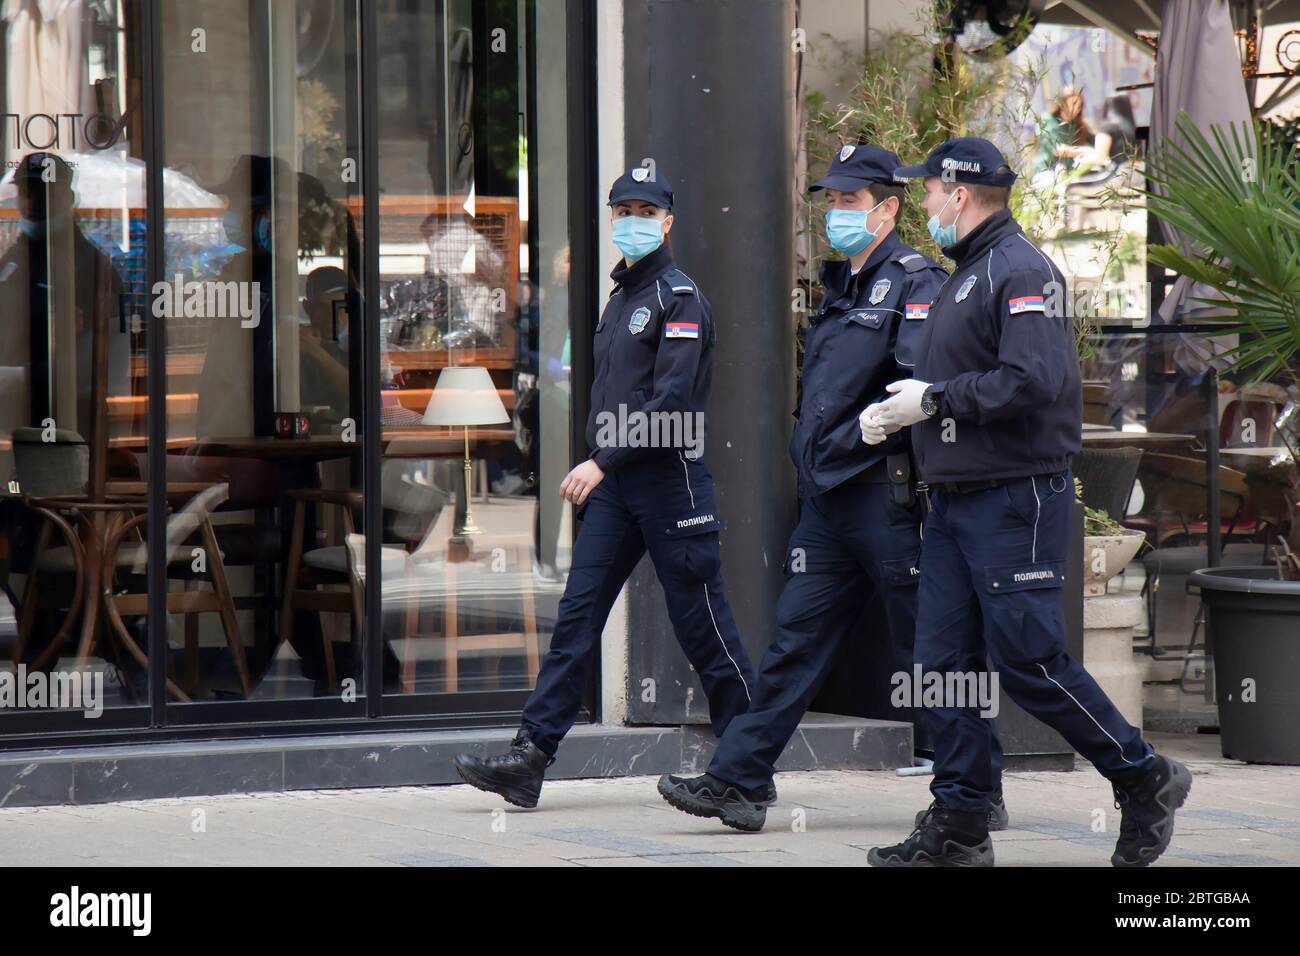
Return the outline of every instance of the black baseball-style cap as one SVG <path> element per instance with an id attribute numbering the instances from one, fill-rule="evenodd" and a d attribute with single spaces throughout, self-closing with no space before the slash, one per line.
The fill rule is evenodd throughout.
<path id="1" fill-rule="evenodd" d="M 975 137 L 961 137 L 948 140 L 936 147 L 922 164 L 898 167 L 892 177 L 899 181 L 913 178 L 943 177 L 956 182 L 995 186 L 1011 186 L 1017 177 L 997 147 L 986 139 Z"/>
<path id="2" fill-rule="evenodd" d="M 33 181 L 51 182 L 71 186 L 73 182 L 73 169 L 60 155 L 39 151 L 22 156 L 14 170 L 13 179 L 15 183 Z"/>
<path id="3" fill-rule="evenodd" d="M 641 200 L 665 209 L 671 209 L 674 201 L 674 193 L 668 181 L 654 168 L 642 165 L 633 168 L 615 180 L 609 194 L 608 205 L 629 200 Z"/>
<path id="4" fill-rule="evenodd" d="M 890 151 L 867 144 L 844 144 L 833 158 L 826 176 L 816 182 L 809 188 L 810 192 L 828 188 L 849 192 L 858 190 L 872 183 L 893 183 L 893 172 L 900 166 L 899 156 Z"/>

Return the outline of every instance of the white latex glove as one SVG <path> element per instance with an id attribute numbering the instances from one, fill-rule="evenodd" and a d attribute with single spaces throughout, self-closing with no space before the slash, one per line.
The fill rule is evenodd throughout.
<path id="1" fill-rule="evenodd" d="M 930 384 L 916 379 L 907 379 L 892 383 L 885 388 L 893 396 L 877 406 L 874 419 L 887 433 L 924 421 L 927 417 L 921 410 L 921 401 L 923 394 Z"/>
<path id="2" fill-rule="evenodd" d="M 876 411 L 882 407 L 878 402 L 867 407 L 859 416 L 859 421 L 863 442 L 869 445 L 874 445 L 882 443 L 888 434 L 876 419 Z"/>

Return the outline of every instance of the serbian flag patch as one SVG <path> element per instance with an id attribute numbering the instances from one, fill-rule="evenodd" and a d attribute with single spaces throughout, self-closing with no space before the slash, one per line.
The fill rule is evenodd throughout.
<path id="1" fill-rule="evenodd" d="M 930 306 L 929 303 L 909 303 L 905 305 L 905 318 L 909 320 L 923 320 L 927 318 Z"/>
<path id="2" fill-rule="evenodd" d="M 671 321 L 666 324 L 665 338 L 683 338 L 698 339 L 699 335 L 699 324 L 694 322 L 676 321 Z"/>
<path id="3" fill-rule="evenodd" d="M 1045 312 L 1044 295 L 1030 295 L 1010 299 L 1008 303 L 1010 315 L 1016 315 L 1027 312 Z"/>

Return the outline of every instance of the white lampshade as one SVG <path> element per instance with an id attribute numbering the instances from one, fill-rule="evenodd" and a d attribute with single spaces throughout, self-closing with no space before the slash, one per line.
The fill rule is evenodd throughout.
<path id="1" fill-rule="evenodd" d="M 450 426 L 473 426 L 505 423 L 511 421 L 487 369 L 480 367 L 447 367 L 441 372 L 422 420 L 424 424 Z"/>

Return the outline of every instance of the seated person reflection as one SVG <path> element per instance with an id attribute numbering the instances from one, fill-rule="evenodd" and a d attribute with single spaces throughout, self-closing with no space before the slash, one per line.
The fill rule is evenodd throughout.
<path id="1" fill-rule="evenodd" d="M 349 384 L 348 355 L 350 345 L 347 311 L 343 308 L 347 287 L 346 275 L 341 268 L 327 266 L 315 269 L 307 276 L 302 304 L 305 320 L 299 327 L 300 373 L 303 407 L 312 412 L 313 423 L 326 420 L 335 424 L 346 417 L 349 404 Z"/>

